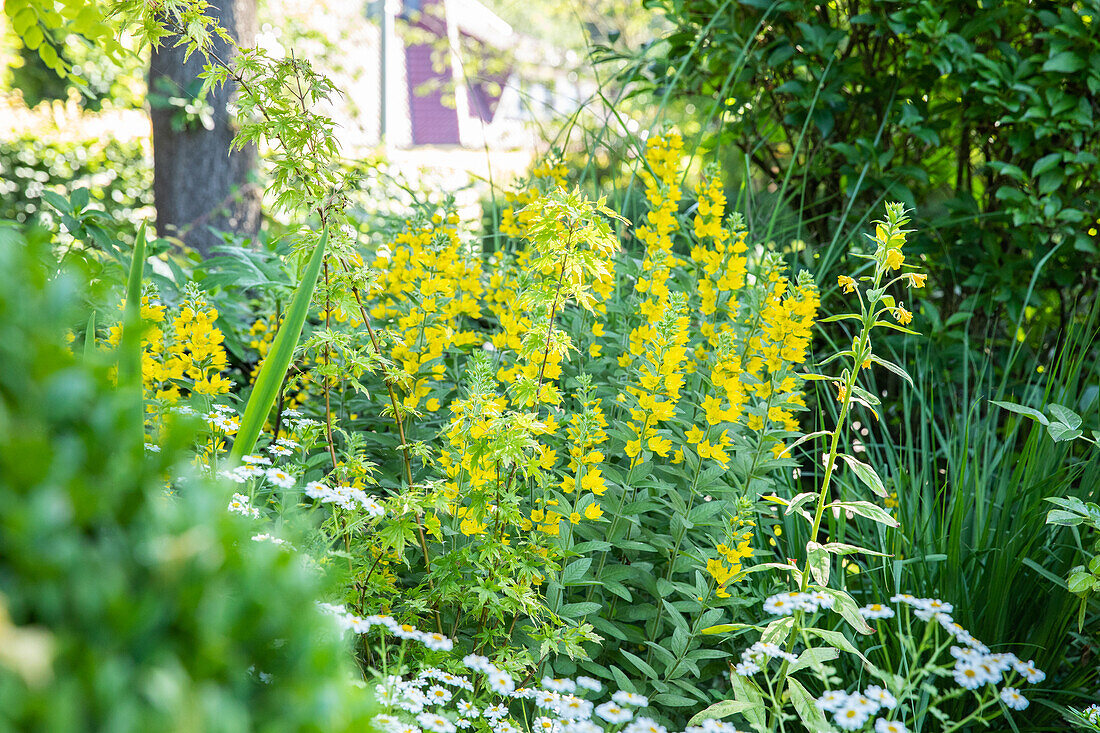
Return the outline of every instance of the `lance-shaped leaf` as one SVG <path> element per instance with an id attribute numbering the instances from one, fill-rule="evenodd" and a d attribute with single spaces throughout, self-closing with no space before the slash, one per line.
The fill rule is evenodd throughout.
<path id="1" fill-rule="evenodd" d="M 1017 404 L 1012 402 L 990 400 L 991 404 L 1027 417 L 1036 421 L 1045 426 L 1049 424 L 1048 418 L 1041 412 L 1032 408 Z"/>
<path id="2" fill-rule="evenodd" d="M 134 390 L 136 394 L 132 417 L 134 423 L 131 429 L 138 434 L 138 447 L 144 444 L 144 404 L 141 369 L 141 288 L 144 269 L 146 248 L 146 223 L 142 222 L 136 238 L 128 276 L 124 309 L 122 335 L 119 349 L 118 384 L 121 390 Z"/>
<path id="3" fill-rule="evenodd" d="M 862 482 L 871 489 L 874 493 L 883 498 L 889 497 L 881 479 L 873 467 L 868 464 L 862 462 L 847 454 L 841 453 L 837 456 L 844 460 Z"/>
<path id="4" fill-rule="evenodd" d="M 827 508 L 838 508 L 873 520 L 892 527 L 896 527 L 900 526 L 898 521 L 882 508 L 870 502 L 862 501 L 835 501 L 827 505 Z"/>
<path id="5" fill-rule="evenodd" d="M 243 456 L 251 452 L 273 405 L 291 362 L 308 314 L 310 304 L 323 261 L 328 235 L 326 225 L 307 265 L 290 306 L 264 361 L 248 402 L 231 453 L 231 460 L 240 461 Z"/>

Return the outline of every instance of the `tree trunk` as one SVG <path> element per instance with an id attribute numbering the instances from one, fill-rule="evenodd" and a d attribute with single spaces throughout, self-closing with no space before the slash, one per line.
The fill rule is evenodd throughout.
<path id="1" fill-rule="evenodd" d="M 214 229 L 255 237 L 261 222 L 261 189 L 253 179 L 257 164 L 257 151 L 251 144 L 239 151 L 230 151 L 235 128 L 226 109 L 235 91 L 235 84 L 228 82 L 209 94 L 207 100 L 213 109 L 211 130 L 192 115 L 186 115 L 180 107 L 159 103 L 151 106 L 154 161 L 154 192 L 159 236 L 175 236 L 205 256 L 222 241 Z M 150 93 L 190 99 L 197 88 L 197 78 L 205 63 L 201 53 L 195 53 L 184 62 L 185 46 L 173 47 L 177 37 L 167 37 L 152 55 L 149 80 Z M 208 11 L 241 46 L 252 46 L 256 33 L 256 0 L 224 0 Z M 215 38 L 214 48 L 220 58 L 228 60 L 232 51 L 223 40 Z"/>

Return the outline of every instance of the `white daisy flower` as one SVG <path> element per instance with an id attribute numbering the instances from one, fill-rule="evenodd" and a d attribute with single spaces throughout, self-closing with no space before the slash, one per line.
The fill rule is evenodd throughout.
<path id="1" fill-rule="evenodd" d="M 839 708 L 834 714 L 834 719 L 838 727 L 844 730 L 857 730 L 862 727 L 866 723 L 870 716 L 866 711 L 860 708 L 846 705 Z"/>
<path id="2" fill-rule="evenodd" d="M 848 697 L 847 706 L 856 708 L 866 712 L 868 717 L 877 713 L 881 706 L 879 702 L 861 694 L 855 694 Z"/>
<path id="3" fill-rule="evenodd" d="M 1034 660 L 1029 660 L 1027 663 L 1017 660 L 1013 666 L 1016 672 L 1022 676 L 1028 683 L 1036 684 L 1042 682 L 1046 677 L 1045 673 L 1035 666 Z"/>
<path id="4" fill-rule="evenodd" d="M 603 728 L 597 724 L 589 720 L 564 721 L 562 728 L 562 733 L 603 733 Z"/>
<path id="5" fill-rule="evenodd" d="M 735 674 L 744 677 L 752 676 L 760 671 L 760 667 L 755 662 L 749 661 L 744 661 L 735 665 L 734 670 Z"/>
<path id="6" fill-rule="evenodd" d="M 643 716 L 639 716 L 625 727 L 622 733 L 668 733 L 666 728 L 650 718 Z"/>
<path id="7" fill-rule="evenodd" d="M 292 455 L 293 451 L 287 447 L 275 444 L 272 444 L 267 447 L 268 452 L 276 456 L 284 457 Z"/>
<path id="8" fill-rule="evenodd" d="M 281 488 L 288 489 L 294 486 L 296 480 L 293 476 L 279 468 L 270 468 L 265 472 L 265 476 L 269 482 Z"/>
<path id="9" fill-rule="evenodd" d="M 863 618 L 868 620 L 881 619 L 888 619 L 895 616 L 893 609 L 878 603 L 869 604 L 859 609 L 859 613 Z"/>
<path id="10" fill-rule="evenodd" d="M 617 691 L 611 697 L 612 700 L 620 705 L 627 705 L 635 707 L 647 707 L 649 703 L 648 697 L 625 691 Z"/>
<path id="11" fill-rule="evenodd" d="M 256 454 L 249 455 L 242 456 L 242 461 L 247 464 L 270 466 L 271 464 L 271 460 L 264 456 Z"/>
<path id="12" fill-rule="evenodd" d="M 437 632 L 431 632 L 429 633 L 424 633 L 421 640 L 425 647 L 432 650 L 439 651 L 450 651 L 453 647 L 453 641 L 449 638 Z"/>
<path id="13" fill-rule="evenodd" d="M 559 733 L 560 729 L 560 724 L 552 718 L 545 716 L 539 716 L 532 721 L 531 728 L 531 733 Z"/>
<path id="14" fill-rule="evenodd" d="M 468 668 L 474 671 L 483 672 L 483 673 L 495 668 L 487 657 L 473 654 L 469 654 L 463 658 L 462 663 Z"/>
<path id="15" fill-rule="evenodd" d="M 500 670 L 496 670 L 487 674 L 487 686 L 494 692 L 500 695 L 506 695 L 515 690 L 515 683 L 512 677 L 508 674 Z"/>
<path id="16" fill-rule="evenodd" d="M 557 703 L 554 708 L 555 712 L 562 718 L 569 720 L 586 719 L 590 717 L 593 709 L 593 703 L 589 701 L 572 694 L 562 697 Z"/>
<path id="17" fill-rule="evenodd" d="M 880 686 L 876 685 L 871 685 L 864 690 L 864 695 L 868 698 L 874 701 L 884 708 L 892 710 L 896 708 L 897 700 L 891 693 Z"/>
<path id="18" fill-rule="evenodd" d="M 964 689 L 973 690 L 983 686 L 987 681 L 987 676 L 980 666 L 968 660 L 958 662 L 955 667 L 953 676 L 955 681 L 958 686 Z"/>
<path id="19" fill-rule="evenodd" d="M 1029 701 L 1021 695 L 1018 689 L 1010 687 L 1006 687 L 1000 691 L 1000 697 L 1006 706 L 1014 710 L 1022 710 L 1029 706 Z"/>
<path id="20" fill-rule="evenodd" d="M 576 683 L 578 687 L 594 692 L 598 692 L 602 691 L 603 685 L 599 680 L 585 676 L 578 676 L 576 679 Z"/>
<path id="21" fill-rule="evenodd" d="M 500 704 L 496 704 L 486 708 L 482 714 L 485 719 L 491 721 L 491 722 L 500 720 L 508 715 L 508 711 L 506 707 Z"/>
<path id="22" fill-rule="evenodd" d="M 438 685 L 432 685 L 426 692 L 428 699 L 434 704 L 444 704 L 450 701 L 453 695 L 450 690 Z"/>
<path id="23" fill-rule="evenodd" d="M 909 729 L 902 723 L 898 721 L 890 721 L 882 718 L 876 720 L 874 729 L 875 733 L 910 733 Z"/>
<path id="24" fill-rule="evenodd" d="M 791 594 L 787 593 L 781 593 L 770 597 L 765 600 L 763 606 L 763 610 L 767 613 L 782 616 L 787 616 L 793 614 L 798 608 L 797 603 L 791 598 Z"/>
<path id="25" fill-rule="evenodd" d="M 469 720 L 465 718 L 459 718 L 454 723 L 457 729 L 464 730 L 472 727 L 473 723 Z"/>
<path id="26" fill-rule="evenodd" d="M 612 724 L 619 724 L 628 722 L 633 717 L 633 713 L 629 710 L 621 707 L 614 703 L 609 701 L 600 705 L 595 708 L 595 714 L 599 717 Z"/>
<path id="27" fill-rule="evenodd" d="M 144 448 L 147 452 L 158 453 L 162 452 L 160 446 L 153 443 L 146 442 L 144 444 Z"/>
<path id="28" fill-rule="evenodd" d="M 423 713 L 417 716 L 417 722 L 421 725 L 424 730 L 434 733 L 455 733 L 456 729 L 453 723 L 445 717 L 432 713 Z"/>
<path id="29" fill-rule="evenodd" d="M 576 683 L 572 680 L 565 678 L 552 679 L 547 676 L 542 678 L 541 684 L 544 689 L 560 693 L 573 693 L 576 689 Z"/>
<path id="30" fill-rule="evenodd" d="M 849 696 L 846 692 L 837 690 L 838 691 L 825 691 L 816 701 L 816 705 L 822 710 L 828 712 L 834 712 L 847 704 Z"/>

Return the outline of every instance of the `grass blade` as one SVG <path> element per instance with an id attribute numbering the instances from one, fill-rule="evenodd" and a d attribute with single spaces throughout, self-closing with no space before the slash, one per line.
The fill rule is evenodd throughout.
<path id="1" fill-rule="evenodd" d="M 256 380 L 231 452 L 231 460 L 239 462 L 243 456 L 251 452 L 273 405 L 293 357 L 294 351 L 302 332 L 324 257 L 328 234 L 326 226 L 305 270 L 294 296 L 292 303 L 265 359 Z"/>

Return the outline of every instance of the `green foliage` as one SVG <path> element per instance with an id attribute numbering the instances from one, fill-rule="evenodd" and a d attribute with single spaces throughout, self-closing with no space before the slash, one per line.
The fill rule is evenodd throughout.
<path id="1" fill-rule="evenodd" d="M 112 215 L 121 220 L 129 219 L 135 210 L 152 205 L 152 179 L 150 151 L 142 140 L 123 141 L 111 138 L 99 139 L 51 139 L 43 136 L 29 134 L 0 142 L 0 219 L 24 222 L 43 217 L 42 223 L 48 227 L 52 222 L 52 213 L 41 204 L 43 191 L 61 190 L 70 193 L 79 188 L 88 188 L 89 198 L 101 205 L 109 203 Z"/>
<path id="2" fill-rule="evenodd" d="M 133 384 L 114 385 L 111 365 L 93 350 L 78 360 L 64 344 L 64 329 L 85 316 L 74 309 L 81 293 L 78 280 L 57 271 L 50 253 L 22 241 L 8 225 L 0 229 L 0 470 L 0 591 L 14 627 L 33 629 L 45 641 L 38 647 L 50 660 L 46 673 L 19 675 L 0 658 L 0 730 L 363 730 L 365 693 L 351 688 L 344 647 L 315 606 L 322 588 L 314 571 L 274 545 L 250 542 L 250 529 L 224 509 L 228 494 L 224 486 L 201 480 L 179 480 L 177 493 L 166 493 L 164 477 L 178 474 L 192 428 L 176 423 L 159 453 L 145 454 L 140 435 L 130 429 L 136 394 Z"/>
<path id="3" fill-rule="evenodd" d="M 775 184 L 778 198 L 765 237 L 778 233 L 830 245 L 817 266 L 830 268 L 861 223 L 860 216 L 884 198 L 900 200 L 922 212 L 915 251 L 925 251 L 949 311 L 957 301 L 956 285 L 965 296 L 983 286 L 1012 315 L 1040 301 L 1024 299 L 1029 274 L 1054 254 L 1043 270 L 1040 290 L 1053 288 L 1064 296 L 1086 291 L 1097 270 L 1081 261 L 1096 257 L 1096 180 L 1100 171 L 1099 72 L 1095 61 L 1100 53 L 1100 4 L 1095 0 L 1074 3 L 968 2 L 945 5 L 935 2 L 822 4 L 805 0 L 650 0 L 676 28 L 645 51 L 647 87 L 659 94 L 696 99 L 703 110 L 717 103 L 715 145 L 733 145 L 751 162 L 752 176 L 762 187 Z"/>
<path id="4" fill-rule="evenodd" d="M 70 34 L 79 34 L 97 44 L 111 56 L 119 57 L 123 51 L 117 39 L 116 29 L 111 26 L 104 14 L 101 3 L 79 0 L 5 0 L 4 10 L 16 35 L 26 48 L 37 52 L 44 64 L 63 78 L 71 74 L 72 68 L 62 51 L 66 37 Z"/>

